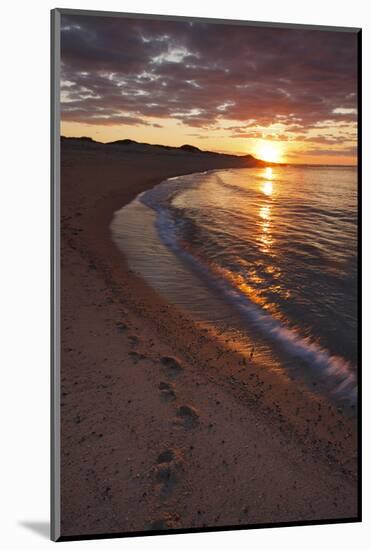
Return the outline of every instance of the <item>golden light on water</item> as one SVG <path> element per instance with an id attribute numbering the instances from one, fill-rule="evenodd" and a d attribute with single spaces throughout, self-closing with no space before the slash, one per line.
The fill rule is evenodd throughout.
<path id="1" fill-rule="evenodd" d="M 266 167 L 264 170 L 264 177 L 269 180 L 273 179 L 273 169 L 270 167 Z"/>
<path id="2" fill-rule="evenodd" d="M 268 253 L 272 247 L 273 241 L 271 230 L 271 205 L 267 205 L 261 207 L 259 211 L 259 216 L 261 220 L 260 224 L 261 232 L 259 236 L 259 240 L 261 244 L 261 250 L 266 253 Z"/>
<path id="3" fill-rule="evenodd" d="M 272 195 L 273 191 L 273 186 L 272 182 L 267 181 L 265 182 L 264 183 L 262 189 L 264 194 L 268 196 Z"/>
<path id="4" fill-rule="evenodd" d="M 274 193 L 274 173 L 271 167 L 266 167 L 263 172 L 263 177 L 266 178 L 261 187 L 262 193 L 267 197 L 263 204 L 258 211 L 258 214 L 260 219 L 259 224 L 260 230 L 259 241 L 261 250 L 265 253 L 270 253 L 274 240 L 272 236 L 272 207 L 274 203 L 274 200 L 272 196 Z"/>
<path id="5" fill-rule="evenodd" d="M 263 177 L 264 177 L 266 181 L 262 184 L 262 188 L 261 189 L 265 195 L 270 196 L 272 195 L 274 190 L 273 185 L 273 181 L 275 177 L 273 170 L 271 167 L 266 167 L 263 171 Z"/>
<path id="6" fill-rule="evenodd" d="M 259 214 L 261 218 L 265 221 L 269 221 L 270 219 L 270 206 L 264 206 L 260 208 Z"/>

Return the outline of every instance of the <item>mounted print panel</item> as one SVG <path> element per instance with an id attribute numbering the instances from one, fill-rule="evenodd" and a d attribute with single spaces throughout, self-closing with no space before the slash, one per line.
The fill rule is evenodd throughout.
<path id="1" fill-rule="evenodd" d="M 65 10 L 52 11 L 53 310 L 52 421 L 52 539 L 59 540 L 360 521 L 359 402 L 358 250 L 360 226 L 359 89 L 360 29 Z"/>

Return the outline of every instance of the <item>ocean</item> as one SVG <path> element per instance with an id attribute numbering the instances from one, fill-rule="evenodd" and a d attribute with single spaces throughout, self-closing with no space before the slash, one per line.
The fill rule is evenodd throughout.
<path id="1" fill-rule="evenodd" d="M 116 212 L 111 228 L 114 240 L 127 257 L 130 267 L 146 280 L 158 292 L 201 326 L 213 331 L 223 342 L 237 349 L 267 368 L 279 370 L 292 379 L 300 378 L 312 388 L 342 403 L 355 405 L 357 392 L 357 170 L 352 167 L 281 166 L 277 167 L 215 170 L 172 178 L 139 195 L 133 202 Z"/>

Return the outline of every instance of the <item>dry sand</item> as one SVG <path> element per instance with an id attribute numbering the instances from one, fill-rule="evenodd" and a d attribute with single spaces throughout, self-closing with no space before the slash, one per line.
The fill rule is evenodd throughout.
<path id="1" fill-rule="evenodd" d="M 257 368 L 253 361 L 243 365 L 237 352 L 228 351 L 207 332 L 202 332 L 127 268 L 124 257 L 112 241 L 109 227 L 114 213 L 139 193 L 168 177 L 213 168 L 244 164 L 230 159 L 212 159 L 193 153 L 165 154 L 126 152 L 122 147 L 66 142 L 62 145 L 61 203 L 62 343 L 61 371 L 62 455 L 62 536 L 71 536 L 167 529 L 200 528 L 357 517 L 357 454 L 356 423 L 331 404 L 300 385 L 286 380 L 278 374 Z"/>

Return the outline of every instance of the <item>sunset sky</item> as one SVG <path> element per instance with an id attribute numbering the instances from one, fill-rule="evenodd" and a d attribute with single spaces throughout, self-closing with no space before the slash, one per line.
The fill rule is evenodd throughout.
<path id="1" fill-rule="evenodd" d="M 88 136 L 104 142 L 127 138 L 152 143 L 179 146 L 187 143 L 209 150 L 239 154 L 250 153 L 266 160 L 301 163 L 336 164 L 356 164 L 357 100 L 357 37 L 355 33 L 267 28 L 199 22 L 155 20 L 63 15 L 61 27 L 61 70 L 62 134 L 68 136 Z"/>

